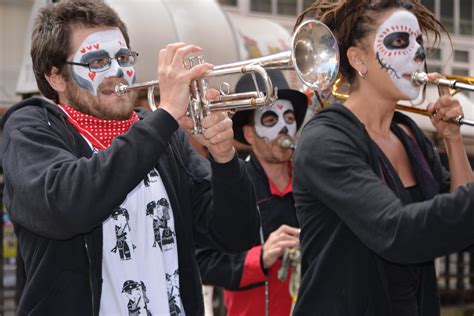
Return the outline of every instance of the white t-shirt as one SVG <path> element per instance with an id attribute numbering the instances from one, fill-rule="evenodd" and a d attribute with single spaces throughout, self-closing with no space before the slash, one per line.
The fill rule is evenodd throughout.
<path id="1" fill-rule="evenodd" d="M 179 271 L 174 217 L 164 185 L 157 170 L 153 169 L 141 183 L 132 191 L 128 195 L 124 202 L 117 208 L 113 210 L 112 214 L 103 224 L 103 249 L 102 276 L 103 280 L 100 307 L 100 315 L 111 316 L 148 315 L 185 315 L 180 295 L 179 282 Z"/>

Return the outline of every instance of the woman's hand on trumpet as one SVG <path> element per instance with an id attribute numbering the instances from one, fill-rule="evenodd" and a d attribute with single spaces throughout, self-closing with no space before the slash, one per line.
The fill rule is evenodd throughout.
<path id="1" fill-rule="evenodd" d="M 158 74 L 160 93 L 160 108 L 165 110 L 177 120 L 184 116 L 188 108 L 190 92 L 190 87 L 191 81 L 202 76 L 207 71 L 213 68 L 213 65 L 206 63 L 198 65 L 189 69 L 184 68 L 184 60 L 188 55 L 193 54 L 200 53 L 202 49 L 194 45 L 188 45 L 181 42 L 169 44 L 168 46 L 160 51 L 159 58 Z"/>
<path id="2" fill-rule="evenodd" d="M 427 109 L 431 114 L 431 120 L 438 133 L 447 141 L 452 140 L 459 141 L 461 138 L 460 125 L 456 123 L 457 119 L 463 116 L 462 108 L 458 100 L 449 94 L 449 88 L 438 86 L 440 97 L 435 102 L 428 105 Z M 431 79 L 443 77 L 439 74 L 435 73 L 427 74 Z"/>

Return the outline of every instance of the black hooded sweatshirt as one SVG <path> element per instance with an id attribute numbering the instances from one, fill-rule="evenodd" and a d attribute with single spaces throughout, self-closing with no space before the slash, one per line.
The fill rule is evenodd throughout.
<path id="1" fill-rule="evenodd" d="M 434 197 L 418 203 L 404 203 L 386 183 L 382 177 L 377 145 L 371 140 L 362 123 L 342 104 L 335 104 L 316 115 L 304 128 L 294 159 L 293 191 L 301 229 L 302 267 L 302 279 L 294 315 L 354 316 L 365 315 L 391 315 L 390 296 L 383 261 L 404 265 L 417 264 L 421 266 L 418 297 L 419 314 L 425 316 L 439 315 L 439 300 L 432 260 L 437 257 L 461 250 L 474 242 L 474 185 L 461 186 L 454 193 L 441 194 L 449 190 L 449 175 L 440 163 L 439 157 L 432 144 L 423 134 L 413 121 L 403 114 L 396 112 L 392 124 L 392 129 L 398 124 L 403 124 L 411 130 L 433 176 L 431 188 L 437 188 Z M 415 155 L 408 154 L 412 167 L 416 165 L 412 159 Z M 418 186 L 422 182 L 417 176 Z"/>
<path id="2" fill-rule="evenodd" d="M 200 244 L 228 251 L 242 251 L 253 246 L 258 237 L 259 222 L 254 191 L 243 162 L 236 157 L 228 163 L 220 164 L 201 158 L 190 146 L 184 132 L 178 128 L 177 122 L 164 110 L 138 112 L 141 120 L 133 124 L 129 131 L 115 139 L 110 147 L 94 155 L 86 142 L 65 118 L 65 114 L 55 105 L 40 98 L 32 98 L 13 106 L 3 119 L 4 139 L 1 152 L 5 176 L 4 201 L 18 237 L 20 252 L 25 262 L 26 282 L 17 310 L 17 315 L 97 315 L 100 307 L 102 272 L 102 222 L 109 217 L 113 209 L 121 204 L 129 192 L 141 182 L 153 167 L 157 168 L 166 188 L 174 214 L 177 238 L 181 296 L 186 315 L 203 315 L 203 307 L 199 272 L 194 256 L 195 245 Z"/>

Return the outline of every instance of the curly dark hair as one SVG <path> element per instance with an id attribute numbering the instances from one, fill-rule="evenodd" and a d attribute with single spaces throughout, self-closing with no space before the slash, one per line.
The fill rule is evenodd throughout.
<path id="1" fill-rule="evenodd" d="M 347 57 L 347 51 L 350 47 L 359 45 L 362 40 L 375 30 L 376 24 L 376 20 L 381 14 L 387 10 L 395 8 L 402 8 L 414 14 L 418 20 L 420 25 L 421 30 L 426 36 L 430 31 L 434 36 L 434 45 L 439 44 L 441 36 L 441 30 L 449 36 L 449 34 L 447 30 L 431 11 L 426 8 L 419 0 L 316 0 L 313 4 L 308 7 L 297 19 L 295 28 L 307 18 L 314 18 L 322 22 L 330 28 L 337 40 L 340 51 L 340 72 L 349 83 L 353 83 L 357 74 L 350 64 Z"/>
<path id="2" fill-rule="evenodd" d="M 48 5 L 41 10 L 35 22 L 32 34 L 32 42 L 30 54 L 32 59 L 33 69 L 38 87 L 40 91 L 44 96 L 53 100 L 59 102 L 57 93 L 49 84 L 45 78 L 45 75 L 51 75 L 52 67 L 56 67 L 65 75 L 69 74 L 63 70 L 67 57 L 71 54 L 72 46 L 71 40 L 73 30 L 82 27 L 100 27 L 104 26 L 117 27 L 121 30 L 128 46 L 129 46 L 129 38 L 126 26 L 115 11 L 101 0 L 65 0 L 58 3 Z"/>

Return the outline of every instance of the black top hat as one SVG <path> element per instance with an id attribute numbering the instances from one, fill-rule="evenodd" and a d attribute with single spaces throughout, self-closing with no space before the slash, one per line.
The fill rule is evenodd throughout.
<path id="1" fill-rule="evenodd" d="M 293 105 L 297 129 L 301 128 L 307 109 L 307 97 L 304 93 L 290 89 L 288 84 L 283 74 L 280 70 L 266 70 L 273 84 L 273 86 L 278 88 L 278 99 L 282 99 L 290 101 Z M 238 111 L 232 118 L 233 124 L 234 138 L 241 143 L 248 144 L 248 143 L 245 139 L 243 132 L 243 126 L 249 123 L 249 120 L 253 110 L 246 110 L 242 111 Z M 246 74 L 241 77 L 237 83 L 235 89 L 236 93 L 255 91 L 255 85 L 251 74 Z M 256 76 L 257 82 L 259 89 L 263 88 L 263 82 L 260 76 Z"/>
<path id="2" fill-rule="evenodd" d="M 119 207 L 118 207 L 114 209 L 111 215 L 111 216 L 115 218 L 116 217 L 119 215 L 125 215 L 128 219 L 128 211 L 126 209 Z"/>
<path id="3" fill-rule="evenodd" d="M 157 200 L 157 205 L 159 205 L 169 208 L 169 204 L 167 200 L 165 198 L 161 198 L 158 202 Z"/>
<path id="4" fill-rule="evenodd" d="M 138 282 L 131 280 L 126 280 L 123 285 L 122 292 L 128 292 L 132 290 L 133 289 L 140 287 L 140 284 Z"/>

